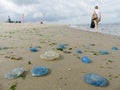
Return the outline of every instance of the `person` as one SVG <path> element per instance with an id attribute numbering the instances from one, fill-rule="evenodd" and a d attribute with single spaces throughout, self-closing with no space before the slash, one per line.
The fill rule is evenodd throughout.
<path id="1" fill-rule="evenodd" d="M 43 24 L 43 21 L 41 21 L 40 24 Z"/>
<path id="2" fill-rule="evenodd" d="M 98 24 L 101 20 L 101 13 L 98 8 L 98 6 L 95 6 L 92 16 L 92 20 L 94 21 L 95 27 L 94 28 L 96 33 L 98 30 Z"/>
<path id="3" fill-rule="evenodd" d="M 11 19 L 9 15 L 8 18 L 8 22 L 11 23 Z"/>

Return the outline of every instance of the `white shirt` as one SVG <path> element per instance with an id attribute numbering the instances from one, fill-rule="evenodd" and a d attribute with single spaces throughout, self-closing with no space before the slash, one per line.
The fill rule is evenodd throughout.
<path id="1" fill-rule="evenodd" d="M 101 14 L 99 10 L 97 9 L 95 9 L 95 13 L 97 14 L 99 20 L 100 18 L 101 20 Z"/>

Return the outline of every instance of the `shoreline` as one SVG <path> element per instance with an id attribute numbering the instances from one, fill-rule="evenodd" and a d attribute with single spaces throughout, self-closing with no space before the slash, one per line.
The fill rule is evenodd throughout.
<path id="1" fill-rule="evenodd" d="M 9 90 L 11 86 L 17 83 L 16 90 L 89 90 L 116 90 L 120 89 L 119 83 L 120 81 L 120 74 L 119 70 L 120 70 L 119 62 L 120 58 L 119 56 L 120 50 L 117 51 L 112 50 L 113 45 L 120 49 L 120 37 L 111 35 L 107 35 L 105 34 L 86 31 L 78 29 L 71 28 L 66 25 L 52 24 L 34 24 L 28 23 L 30 24 L 0 24 L 0 39 L 1 47 L 9 47 L 6 49 L 1 49 L 0 52 L 0 89 L 3 90 Z M 95 73 L 100 75 L 103 76 L 108 79 L 109 83 L 110 84 L 106 87 L 97 87 L 87 84 L 84 80 L 84 76 L 88 73 Z M 17 67 L 24 67 L 27 72 L 25 79 L 21 78 L 21 77 L 11 80 L 6 79 L 4 78 L 4 74 L 13 69 Z M 35 66 L 44 66 L 48 67 L 50 71 L 48 75 L 40 77 L 33 77 L 31 74 L 31 69 Z M 61 57 L 59 59 L 52 61 L 48 61 L 40 59 L 40 55 L 46 51 L 50 51 L 48 50 L 53 50 L 58 52 L 59 53 Z M 91 60 L 92 61 L 90 64 L 86 64 L 80 61 L 82 56 L 88 56 Z M 59 44 L 65 44 L 67 45 L 65 49 L 66 50 L 60 51 L 55 48 Z M 100 50 L 106 50 L 110 53 L 107 55 L 98 55 L 94 53 L 99 51 Z M 20 60 L 11 60 L 10 58 L 6 58 L 6 56 L 11 56 L 14 55 L 18 57 L 22 57 L 22 59 Z M 31 47 L 34 47 L 36 46 L 40 46 L 38 52 L 32 52 L 28 49 Z M 76 50 L 82 50 L 81 54 L 76 53 Z M 32 64 L 28 64 L 29 60 Z"/>
<path id="2" fill-rule="evenodd" d="M 104 34 L 116 36 L 120 36 L 120 34 L 119 29 L 120 31 L 119 26 L 120 24 L 118 23 L 114 23 L 116 24 L 99 24 L 99 28 L 98 33 L 103 33 Z M 75 24 L 71 25 L 67 25 L 73 28 L 85 30 L 83 31 L 86 31 L 94 32 L 94 29 L 89 27 L 89 24 Z M 113 32 L 113 30 L 114 30 L 114 31 Z"/>

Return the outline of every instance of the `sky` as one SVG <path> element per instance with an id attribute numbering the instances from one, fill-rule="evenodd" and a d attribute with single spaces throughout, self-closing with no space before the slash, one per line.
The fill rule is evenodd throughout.
<path id="1" fill-rule="evenodd" d="M 91 16 L 93 12 L 94 8 L 94 6 L 98 5 L 101 13 L 102 17 L 101 23 L 120 23 L 120 5 L 120 0 L 0 0 L 0 22 L 4 22 L 8 20 L 8 16 L 10 16 L 12 21 L 21 21 L 23 13 L 24 15 L 24 21 L 27 22 L 38 22 L 42 21 L 48 23 L 58 23 L 75 24 L 89 24 L 91 20 Z"/>

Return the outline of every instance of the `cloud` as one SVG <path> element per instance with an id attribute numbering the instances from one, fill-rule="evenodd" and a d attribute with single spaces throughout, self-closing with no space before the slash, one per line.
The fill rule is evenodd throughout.
<path id="1" fill-rule="evenodd" d="M 41 5 L 38 7 L 36 7 L 40 10 L 36 11 L 39 13 L 40 11 L 40 15 L 42 12 L 42 17 L 49 21 L 53 21 L 55 20 L 59 21 L 59 20 L 63 19 L 67 20 L 65 19 L 71 18 L 80 17 L 80 15 L 87 15 L 89 12 L 89 5 L 87 5 L 87 4 L 83 2 L 79 2 L 78 0 L 74 1 L 73 0 L 69 0 L 69 2 L 66 0 L 61 0 L 55 1 L 57 0 L 53 1 L 55 0 L 51 1 L 50 3 L 46 2 L 45 2 Z"/>
<path id="2" fill-rule="evenodd" d="M 39 0 L 10 0 L 17 5 L 22 6 L 20 5 L 25 5 L 38 4 L 39 2 Z"/>

